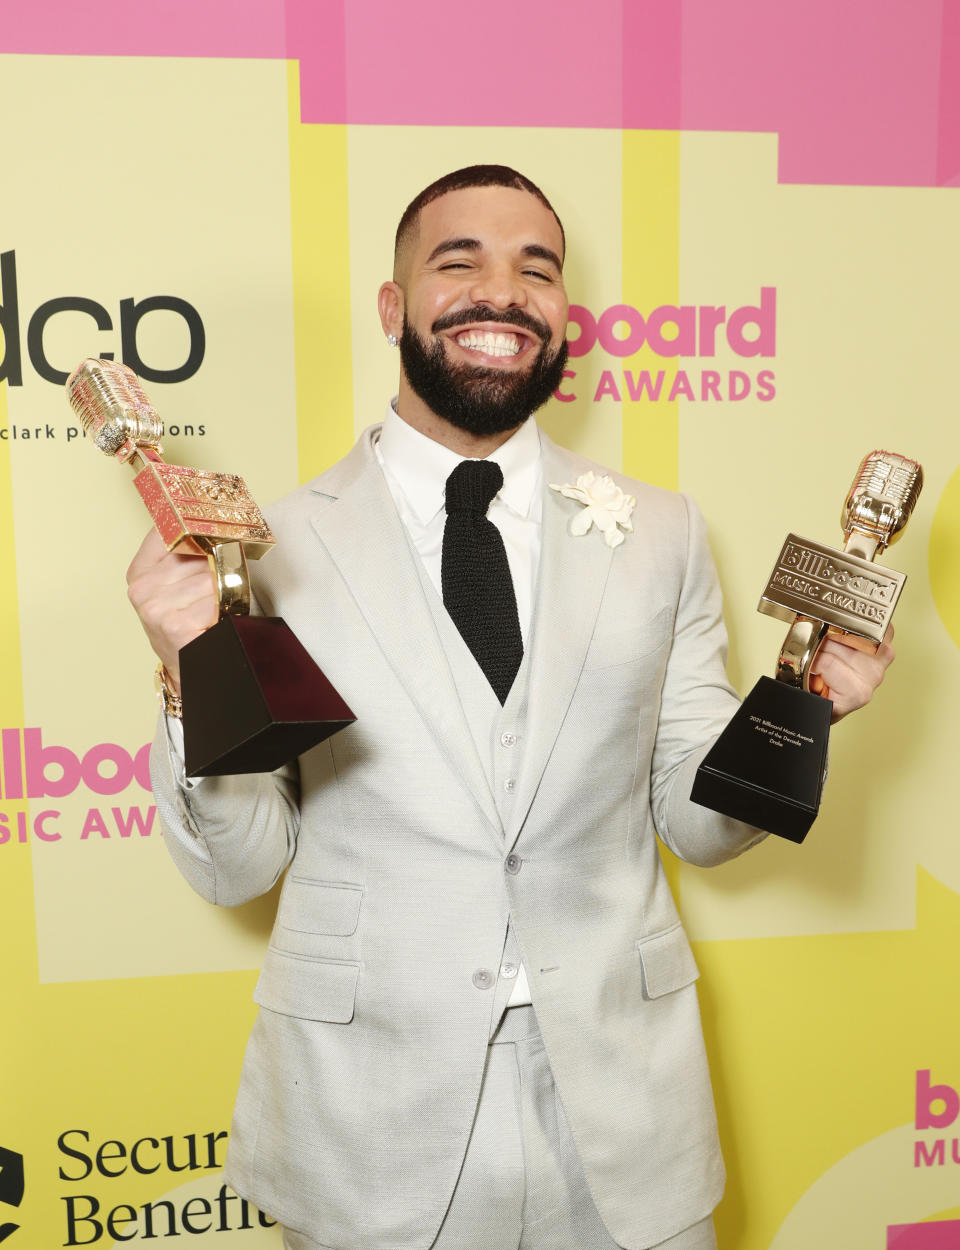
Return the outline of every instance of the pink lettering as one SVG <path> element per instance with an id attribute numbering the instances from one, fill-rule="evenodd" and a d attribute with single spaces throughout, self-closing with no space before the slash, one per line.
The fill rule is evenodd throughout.
<path id="1" fill-rule="evenodd" d="M 695 310 L 693 306 L 678 307 L 664 304 L 653 311 L 647 321 L 647 333 L 650 346 L 658 355 L 667 357 L 680 356 L 692 356 L 696 354 L 696 333 Z M 663 326 L 673 324 L 677 331 L 676 335 L 668 338 L 663 333 Z"/>
<path id="2" fill-rule="evenodd" d="M 650 371 L 642 370 L 635 376 L 629 371 L 625 371 L 624 375 L 629 394 L 631 400 L 636 401 L 642 399 L 645 389 L 652 401 L 658 401 L 665 377 L 665 370 L 658 371 L 656 375 L 656 382 L 652 381 Z"/>
<path id="3" fill-rule="evenodd" d="M 719 372 L 714 370 L 704 370 L 701 375 L 701 399 L 706 400 L 711 398 L 722 402 L 722 397 L 719 392 L 720 378 L 721 376 Z"/>
<path id="4" fill-rule="evenodd" d="M 19 732 L 15 729 L 3 729 L 0 735 L 0 742 L 2 742 L 4 795 L 7 799 L 19 799 L 23 797 L 22 764 Z"/>
<path id="5" fill-rule="evenodd" d="M 591 312 L 585 307 L 575 304 L 570 304 L 568 311 L 568 345 L 569 357 L 574 358 L 585 355 L 595 346 L 597 339 L 597 323 Z M 571 324 L 577 326 L 579 333 L 575 339 L 569 339 L 569 329 Z"/>
<path id="6" fill-rule="evenodd" d="M 54 745 L 43 746 L 41 728 L 25 728 L 23 732 L 26 782 L 28 797 L 62 797 L 70 794 L 76 789 L 80 779 L 80 765 L 75 754 L 67 748 Z M 59 777 L 49 778 L 46 771 L 50 765 L 61 770 Z"/>
<path id="7" fill-rule="evenodd" d="M 593 398 L 594 402 L 598 401 L 603 397 L 607 395 L 613 397 L 616 402 L 621 402 L 621 395 L 611 370 L 605 370 L 602 374 Z"/>
<path id="8" fill-rule="evenodd" d="M 128 787 L 133 778 L 133 762 L 128 752 L 118 745 L 111 743 L 101 743 L 89 749 L 84 756 L 81 767 L 81 775 L 84 782 L 92 792 L 103 795 L 111 795 L 119 793 Z M 113 765 L 112 775 L 103 776 L 100 769 L 103 762 Z"/>
<path id="9" fill-rule="evenodd" d="M 109 838 L 110 834 L 101 812 L 96 808 L 90 808 L 87 813 L 80 834 L 80 840 L 87 840 L 91 833 L 97 833 L 103 838 Z"/>
<path id="10" fill-rule="evenodd" d="M 731 315 L 727 324 L 727 339 L 732 350 L 741 356 L 773 356 L 775 352 L 775 339 L 776 287 L 762 287 L 760 305 L 740 307 Z M 756 335 L 748 339 L 743 331 L 750 325 L 755 326 L 757 331 Z"/>
<path id="11" fill-rule="evenodd" d="M 113 807 L 111 811 L 121 838 L 129 838 L 135 829 L 140 837 L 146 837 L 150 835 L 156 814 L 156 806 L 150 806 L 145 817 L 141 807 L 130 807 L 125 817 L 121 808 Z"/>
<path id="12" fill-rule="evenodd" d="M 634 354 L 643 346 L 646 330 L 644 319 L 638 310 L 628 305 L 620 305 L 611 306 L 601 316 L 598 323 L 598 337 L 602 347 L 608 354 L 619 357 L 626 357 Z M 625 323 L 629 330 L 625 338 L 618 338 L 614 331 L 616 326 L 621 323 Z"/>
<path id="13" fill-rule="evenodd" d="M 947 1084 L 930 1084 L 930 1070 L 917 1070 L 916 1076 L 915 1126 L 918 1130 L 930 1128 L 944 1128 L 953 1123 L 960 1111 L 960 1094 Z M 932 1106 L 936 1102 L 943 1102 L 942 1111 L 935 1111 Z"/>
<path id="14" fill-rule="evenodd" d="M 700 338 L 699 354 L 708 357 L 713 357 L 716 353 L 716 330 L 724 323 L 726 316 L 726 310 L 725 306 L 716 307 L 707 305 L 700 308 L 699 330 Z"/>
<path id="15" fill-rule="evenodd" d="M 774 372 L 770 370 L 761 370 L 757 376 L 757 398 L 762 402 L 767 402 L 775 397 L 776 393 Z"/>
<path id="16" fill-rule="evenodd" d="M 943 1166 L 945 1162 L 945 1145 L 942 1138 L 928 1145 L 922 1141 L 915 1142 L 915 1152 L 914 1167 L 936 1165 Z"/>
<path id="17" fill-rule="evenodd" d="M 682 393 L 684 397 L 689 400 L 695 400 L 695 395 L 687 374 L 684 370 L 679 370 L 673 382 L 667 399 L 672 402 Z"/>
<path id="18" fill-rule="evenodd" d="M 741 371 L 733 370 L 729 373 L 728 384 L 728 398 L 733 401 L 738 401 L 747 397 L 751 389 L 751 383 L 749 375 Z"/>
<path id="19" fill-rule="evenodd" d="M 561 402 L 573 402 L 576 398 L 576 394 L 572 392 L 566 394 L 559 388 L 553 392 L 553 397 Z M 575 379 L 576 375 L 575 371 L 568 370 L 564 370 L 562 376 L 564 380 L 571 380 Z"/>

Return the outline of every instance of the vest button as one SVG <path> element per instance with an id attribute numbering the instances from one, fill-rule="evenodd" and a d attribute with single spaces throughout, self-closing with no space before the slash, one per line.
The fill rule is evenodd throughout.
<path id="1" fill-rule="evenodd" d="M 507 962 L 502 965 L 500 970 L 501 976 L 505 979 L 512 979 L 516 977 L 519 970 L 517 965 L 513 963 Z"/>
<path id="2" fill-rule="evenodd" d="M 515 875 L 519 873 L 523 862 L 521 857 L 516 854 L 512 853 L 507 856 L 505 863 L 506 870 L 511 874 Z"/>
<path id="3" fill-rule="evenodd" d="M 507 731 L 501 734 L 500 739 L 501 745 L 505 747 L 511 747 L 515 745 L 517 741 L 516 735 L 511 732 Z"/>
<path id="4" fill-rule="evenodd" d="M 489 989 L 493 984 L 493 976 L 489 970 L 482 968 L 477 970 L 473 973 L 472 980 L 475 987 L 481 990 Z"/>

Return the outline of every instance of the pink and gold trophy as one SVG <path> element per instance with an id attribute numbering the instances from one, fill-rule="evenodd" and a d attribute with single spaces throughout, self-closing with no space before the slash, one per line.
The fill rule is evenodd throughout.
<path id="1" fill-rule="evenodd" d="M 168 550 L 208 557 L 219 603 L 218 622 L 179 651 L 186 773 L 189 777 L 272 771 L 356 720 L 353 714 L 282 618 L 252 616 L 247 560 L 263 557 L 276 541 L 241 477 L 166 463 L 161 454 L 162 422 L 131 370 L 117 361 L 88 358 L 69 376 L 66 386 L 70 404 L 96 448 L 135 469 L 134 482 Z"/>

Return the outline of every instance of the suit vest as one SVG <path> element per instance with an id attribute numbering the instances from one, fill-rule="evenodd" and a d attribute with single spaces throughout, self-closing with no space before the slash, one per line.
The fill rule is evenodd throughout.
<path id="1" fill-rule="evenodd" d="M 411 544 L 423 591 L 431 611 L 470 732 L 501 822 L 505 827 L 510 817 L 524 756 L 529 686 L 529 642 L 533 632 L 533 621 L 528 628 L 523 660 L 505 703 L 502 707 L 487 678 L 454 624 L 424 566 Z M 512 925 L 508 924 L 493 997 L 491 1020 L 491 1035 L 496 1028 L 514 990 L 522 956 Z"/>

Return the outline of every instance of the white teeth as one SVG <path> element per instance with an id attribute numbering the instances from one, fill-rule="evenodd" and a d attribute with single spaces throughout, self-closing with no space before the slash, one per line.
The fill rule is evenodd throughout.
<path id="1" fill-rule="evenodd" d="M 462 347 L 483 351 L 486 354 L 494 356 L 514 356 L 520 352 L 520 343 L 516 335 L 509 333 L 485 331 L 467 331 L 457 337 L 456 342 Z"/>

